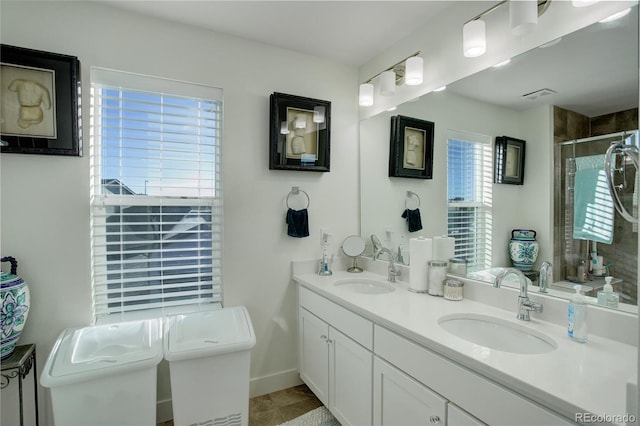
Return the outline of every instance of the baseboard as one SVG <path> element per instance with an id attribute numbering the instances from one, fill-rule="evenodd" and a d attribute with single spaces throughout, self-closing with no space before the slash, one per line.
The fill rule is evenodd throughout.
<path id="1" fill-rule="evenodd" d="M 159 423 L 165 422 L 173 419 L 172 406 L 172 400 L 170 399 L 163 400 L 157 401 L 156 412 L 156 422 Z"/>
<path id="2" fill-rule="evenodd" d="M 302 384 L 297 369 L 292 369 L 265 376 L 250 379 L 250 398 L 293 387 Z M 156 411 L 156 422 L 161 423 L 173 419 L 172 406 L 172 399 L 165 399 L 157 402 Z"/>
<path id="3" fill-rule="evenodd" d="M 250 396 L 251 398 L 284 389 L 300 385 L 302 382 L 299 376 L 297 369 L 292 369 L 260 377 L 252 378 L 250 381 Z"/>

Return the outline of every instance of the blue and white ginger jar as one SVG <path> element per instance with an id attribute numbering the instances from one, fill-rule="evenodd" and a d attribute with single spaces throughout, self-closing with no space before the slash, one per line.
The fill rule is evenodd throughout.
<path id="1" fill-rule="evenodd" d="M 19 339 L 26 322 L 30 306 L 30 294 L 29 289 L 24 280 L 17 276 L 17 261 L 12 257 L 2 257 L 0 261 L 11 263 L 11 273 L 0 272 L 0 316 L 1 338 L 0 351 L 1 359 L 3 360 L 11 356 Z"/>
<path id="2" fill-rule="evenodd" d="M 509 244 L 510 257 L 514 267 L 523 271 L 531 271 L 538 255 L 539 249 L 539 245 L 536 239 L 536 231 L 523 229 L 514 229 L 512 232 L 512 237 Z"/>

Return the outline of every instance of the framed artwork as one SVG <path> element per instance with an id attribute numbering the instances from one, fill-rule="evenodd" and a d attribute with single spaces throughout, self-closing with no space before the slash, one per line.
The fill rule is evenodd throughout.
<path id="1" fill-rule="evenodd" d="M 0 152 L 9 153 L 46 154 L 76 156 L 82 156 L 79 119 L 80 65 L 76 57 L 5 45 L 0 45 L 0 97 L 2 101 L 0 105 Z"/>
<path id="2" fill-rule="evenodd" d="M 269 169 L 280 170 L 298 170 L 326 172 L 330 172 L 330 117 L 331 102 L 275 92 L 270 97 L 270 134 Z"/>
<path id="3" fill-rule="evenodd" d="M 523 185 L 524 177 L 525 151 L 526 141 L 506 136 L 496 137 L 495 148 L 495 164 L 494 183 Z"/>
<path id="4" fill-rule="evenodd" d="M 434 130 L 435 124 L 432 122 L 399 115 L 391 117 L 390 157 L 389 158 L 389 177 L 400 177 L 424 179 L 431 179 L 433 168 Z"/>

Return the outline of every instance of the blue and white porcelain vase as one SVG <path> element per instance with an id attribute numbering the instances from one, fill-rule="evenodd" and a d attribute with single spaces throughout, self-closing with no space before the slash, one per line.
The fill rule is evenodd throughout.
<path id="1" fill-rule="evenodd" d="M 509 243 L 509 247 L 510 257 L 514 267 L 523 271 L 531 271 L 538 255 L 539 247 L 538 243 L 536 240 L 536 231 L 523 229 L 514 229 L 512 232 L 512 237 Z"/>
<path id="2" fill-rule="evenodd" d="M 30 306 L 30 294 L 29 289 L 24 280 L 17 276 L 17 261 L 12 257 L 1 257 L 0 262 L 11 262 L 11 273 L 0 272 L 0 316 L 1 338 L 0 351 L 1 359 L 3 360 L 11 356 L 19 339 L 26 322 Z"/>

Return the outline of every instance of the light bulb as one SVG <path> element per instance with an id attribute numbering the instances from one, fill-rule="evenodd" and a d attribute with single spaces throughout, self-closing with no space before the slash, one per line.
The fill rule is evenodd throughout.
<path id="1" fill-rule="evenodd" d="M 538 19 L 538 0 L 511 0 L 509 3 L 509 18 L 511 30 L 514 35 L 519 36 L 525 34 L 530 31 L 536 26 Z"/>
<path id="2" fill-rule="evenodd" d="M 380 94 L 384 96 L 391 96 L 395 94 L 396 86 L 396 75 L 394 71 L 389 70 L 381 73 L 380 78 Z"/>
<path id="3" fill-rule="evenodd" d="M 463 51 L 465 57 L 476 57 L 480 56 L 486 52 L 486 30 L 484 21 L 478 19 L 466 23 L 463 27 Z"/>
<path id="4" fill-rule="evenodd" d="M 323 123 L 325 120 L 325 107 L 321 106 L 316 106 L 315 108 L 314 106 L 313 118 L 313 122 L 318 123 Z"/>
<path id="5" fill-rule="evenodd" d="M 422 84 L 423 80 L 423 59 L 418 56 L 414 56 L 407 59 L 405 63 L 405 83 L 408 85 L 417 85 Z"/>
<path id="6" fill-rule="evenodd" d="M 359 106 L 372 106 L 374 99 L 374 88 L 373 84 L 369 83 L 365 83 L 360 85 L 359 90 Z"/>

